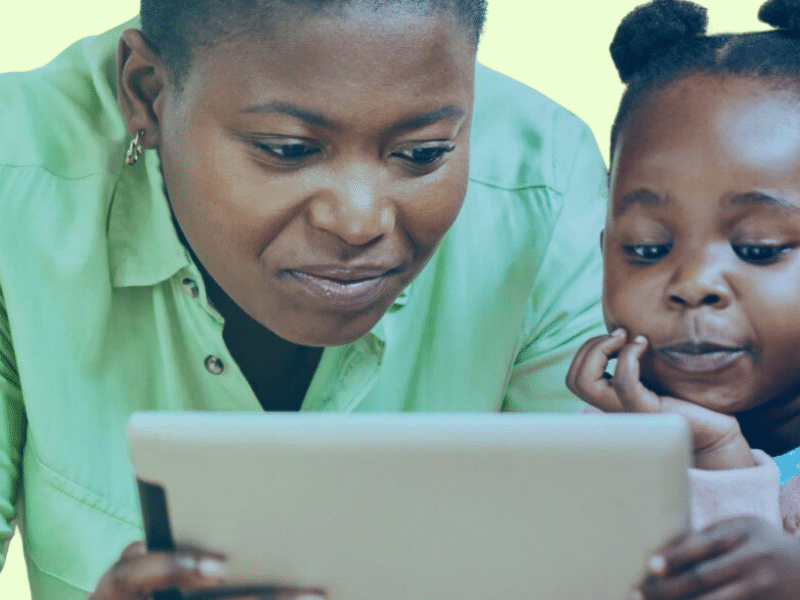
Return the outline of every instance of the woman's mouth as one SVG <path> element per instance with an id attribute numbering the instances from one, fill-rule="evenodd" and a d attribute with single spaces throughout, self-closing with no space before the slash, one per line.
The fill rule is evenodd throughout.
<path id="1" fill-rule="evenodd" d="M 654 353 L 669 365 L 678 370 L 689 373 L 702 373 L 720 371 L 730 366 L 748 353 L 748 348 L 723 345 L 705 342 L 688 342 L 670 346 L 655 348 Z"/>
<path id="2" fill-rule="evenodd" d="M 379 267 L 313 267 L 287 271 L 299 286 L 302 292 L 310 296 L 317 302 L 332 310 L 357 310 L 366 308 L 373 304 L 383 295 L 388 280 L 398 270 Z"/>

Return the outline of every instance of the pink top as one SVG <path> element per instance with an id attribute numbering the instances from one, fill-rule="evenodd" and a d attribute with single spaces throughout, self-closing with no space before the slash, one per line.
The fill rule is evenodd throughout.
<path id="1" fill-rule="evenodd" d="M 689 469 L 690 511 L 690 521 L 693 529 L 699 530 L 716 521 L 730 517 L 746 515 L 758 516 L 776 525 L 782 525 L 787 532 L 800 536 L 800 476 L 790 479 L 781 486 L 778 466 L 772 458 L 761 450 L 752 450 L 756 466 L 747 468 L 722 470 Z M 603 411 L 588 405 L 583 412 L 598 413 Z"/>
<path id="2" fill-rule="evenodd" d="M 774 460 L 761 450 L 752 450 L 757 467 L 711 471 L 693 468 L 689 470 L 690 500 L 690 515 L 692 527 L 698 530 L 713 522 L 724 518 L 742 515 L 759 516 L 776 525 L 782 525 L 787 532 L 797 535 L 800 527 L 800 476 L 790 479 L 781 486 L 778 467 Z"/>

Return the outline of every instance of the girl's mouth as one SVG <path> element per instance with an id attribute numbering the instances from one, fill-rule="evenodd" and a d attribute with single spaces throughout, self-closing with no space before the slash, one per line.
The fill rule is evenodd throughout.
<path id="1" fill-rule="evenodd" d="M 691 342 L 653 349 L 654 353 L 666 363 L 677 370 L 689 373 L 701 373 L 719 371 L 730 366 L 748 353 L 747 349 L 743 347 L 728 346 L 705 342 L 700 343 Z"/>

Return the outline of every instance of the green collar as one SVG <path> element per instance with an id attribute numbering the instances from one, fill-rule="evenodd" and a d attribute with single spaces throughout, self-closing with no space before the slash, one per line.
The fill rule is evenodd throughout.
<path id="1" fill-rule="evenodd" d="M 113 192 L 108 221 L 108 243 L 111 280 L 115 287 L 150 286 L 168 279 L 191 262 L 187 252 L 180 242 L 171 219 L 171 214 L 167 198 L 163 192 L 159 158 L 157 152 L 151 150 L 143 153 L 136 165 L 123 167 Z"/>

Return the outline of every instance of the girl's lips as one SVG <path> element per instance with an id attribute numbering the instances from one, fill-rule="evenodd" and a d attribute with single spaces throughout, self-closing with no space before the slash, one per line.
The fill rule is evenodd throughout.
<path id="1" fill-rule="evenodd" d="M 289 272 L 302 291 L 327 308 L 335 310 L 356 310 L 365 308 L 376 302 L 383 292 L 391 272 L 384 272 L 367 277 L 359 278 L 336 278 L 294 270 Z"/>
<path id="2" fill-rule="evenodd" d="M 710 344 L 683 344 L 675 346 L 654 349 L 654 353 L 675 369 L 689 373 L 700 373 L 718 371 L 726 368 L 734 363 L 747 354 L 747 349 L 740 347 L 729 347 Z"/>

